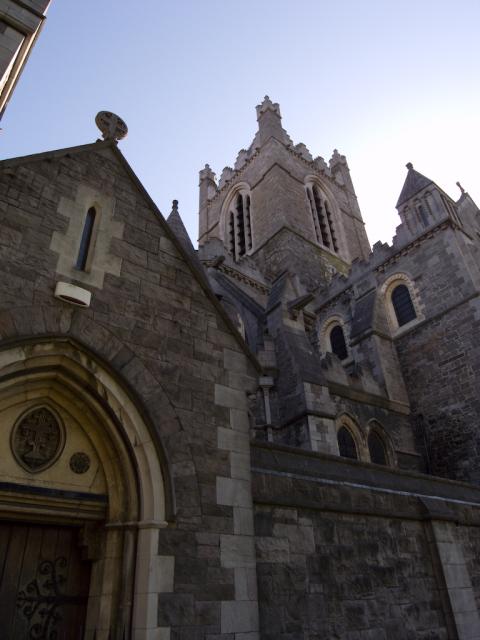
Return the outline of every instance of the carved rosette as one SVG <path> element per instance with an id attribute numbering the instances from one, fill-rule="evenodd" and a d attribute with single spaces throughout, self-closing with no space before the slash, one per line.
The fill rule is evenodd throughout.
<path id="1" fill-rule="evenodd" d="M 87 453 L 81 452 L 75 452 L 71 457 L 69 463 L 70 468 L 74 473 L 79 474 L 84 474 L 89 470 L 91 462 L 90 463 L 90 458 Z"/>
<path id="2" fill-rule="evenodd" d="M 61 420 L 51 409 L 45 406 L 41 406 L 28 411 L 21 416 L 14 425 L 11 435 L 11 447 L 13 455 L 20 466 L 33 474 L 44 470 L 53 465 L 60 455 L 63 449 L 65 441 L 65 431 Z"/>

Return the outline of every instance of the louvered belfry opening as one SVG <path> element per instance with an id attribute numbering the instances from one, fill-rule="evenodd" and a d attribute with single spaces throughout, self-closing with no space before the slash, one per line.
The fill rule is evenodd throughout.
<path id="1" fill-rule="evenodd" d="M 237 261 L 251 250 L 253 245 L 251 223 L 251 203 L 250 196 L 244 192 L 240 192 L 233 200 L 228 216 L 228 237 L 229 249 L 235 260 Z"/>
<path id="2" fill-rule="evenodd" d="M 338 252 L 338 245 L 332 211 L 327 199 L 323 195 L 317 186 L 314 184 L 307 187 L 307 195 L 313 219 L 317 242 L 322 245 L 335 252 Z"/>

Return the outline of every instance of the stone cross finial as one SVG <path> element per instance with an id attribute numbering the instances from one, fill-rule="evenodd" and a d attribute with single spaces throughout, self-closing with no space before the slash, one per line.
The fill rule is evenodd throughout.
<path id="1" fill-rule="evenodd" d="M 126 123 L 118 116 L 111 112 L 105 111 L 101 111 L 96 115 L 95 122 L 102 134 L 103 140 L 111 140 L 118 141 L 126 137 L 128 130 Z"/>

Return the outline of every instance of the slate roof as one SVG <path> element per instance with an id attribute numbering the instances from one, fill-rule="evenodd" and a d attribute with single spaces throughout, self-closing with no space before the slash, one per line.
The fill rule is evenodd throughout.
<path id="1" fill-rule="evenodd" d="M 434 182 L 414 169 L 412 163 L 407 164 L 408 171 L 406 179 L 396 205 L 396 209 L 424 188 L 433 183 Z"/>

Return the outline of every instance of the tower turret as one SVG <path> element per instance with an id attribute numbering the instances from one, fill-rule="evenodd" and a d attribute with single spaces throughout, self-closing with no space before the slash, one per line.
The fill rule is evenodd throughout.
<path id="1" fill-rule="evenodd" d="M 444 191 L 430 179 L 414 169 L 413 164 L 409 162 L 406 166 L 408 171 L 403 187 L 397 202 L 396 206 L 407 236 L 415 236 L 420 234 L 426 229 L 437 224 L 446 218 L 451 218 L 455 223 L 460 224 L 456 204 Z"/>

